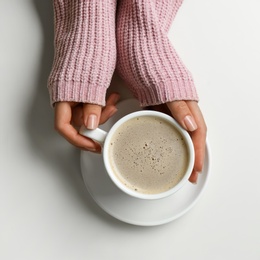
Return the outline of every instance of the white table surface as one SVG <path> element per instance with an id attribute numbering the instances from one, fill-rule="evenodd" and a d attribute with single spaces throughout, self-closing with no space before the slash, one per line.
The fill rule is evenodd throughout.
<path id="1" fill-rule="evenodd" d="M 260 72 L 260 2 L 256 0 L 243 1 L 211 0 L 185 0 L 174 22 L 170 35 L 175 47 L 187 66 L 193 73 L 200 97 L 200 104 L 205 116 L 209 130 L 208 135 L 212 153 L 211 177 L 205 192 L 194 208 L 177 220 L 164 225 L 153 227 L 142 227 L 125 224 L 108 215 L 93 202 L 82 181 L 79 162 L 79 151 L 67 144 L 53 129 L 53 112 L 50 106 L 46 83 L 52 62 L 53 52 L 53 34 L 52 5 L 50 0 L 0 0 L 0 86 L 1 90 L 0 165 L 0 259 L 7 260 L 65 260 L 140 259 L 161 260 L 212 259 L 241 259 L 260 260 L 260 172 L 259 168 L 260 154 L 259 78 Z M 122 84 L 116 80 L 112 87 L 119 88 Z"/>

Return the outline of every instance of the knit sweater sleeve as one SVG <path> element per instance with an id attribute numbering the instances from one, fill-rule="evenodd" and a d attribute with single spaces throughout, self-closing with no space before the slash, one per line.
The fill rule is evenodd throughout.
<path id="1" fill-rule="evenodd" d="M 198 100 L 197 94 L 191 74 L 180 59 L 167 35 L 170 25 L 183 0 L 144 0 L 134 1 L 126 0 L 120 2 L 118 7 L 117 28 L 117 70 L 120 76 L 125 80 L 129 87 L 140 102 L 142 106 L 155 105 L 176 100 Z"/>
<path id="2" fill-rule="evenodd" d="M 109 85 L 115 68 L 116 60 L 115 24 L 116 6 L 116 0 L 105 0 L 107 1 L 93 0 L 89 1 L 83 0 L 53 0 L 54 12 L 55 40 L 55 51 L 53 65 L 48 81 L 48 87 L 50 95 L 51 104 L 60 101 L 71 101 L 104 105 L 106 91 Z"/>

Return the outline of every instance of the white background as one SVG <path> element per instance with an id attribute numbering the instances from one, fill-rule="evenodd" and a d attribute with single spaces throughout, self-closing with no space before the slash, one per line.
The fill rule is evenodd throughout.
<path id="1" fill-rule="evenodd" d="M 30 260 L 75 260 L 88 259 L 92 260 L 111 259 L 190 260 L 241 259 L 260 260 L 260 172 L 259 168 L 260 154 L 259 78 L 260 72 L 260 0 L 185 0 L 173 24 L 170 36 L 175 47 L 194 77 L 200 97 L 200 102 L 209 130 L 208 135 L 212 154 L 211 177 L 205 192 L 195 207 L 182 217 L 165 225 L 153 227 L 139 227 L 123 223 L 109 216 L 93 202 L 85 188 L 81 176 L 79 162 L 79 151 L 67 144 L 53 129 L 53 111 L 50 106 L 46 83 L 52 62 L 53 52 L 53 21 L 52 4 L 50 0 L 0 0 L 0 86 L 1 90 L 0 165 L 0 259 L 7 260 L 23 259 Z"/>

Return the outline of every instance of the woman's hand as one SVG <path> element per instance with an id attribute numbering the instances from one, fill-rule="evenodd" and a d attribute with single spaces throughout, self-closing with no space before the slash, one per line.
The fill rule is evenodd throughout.
<path id="1" fill-rule="evenodd" d="M 94 152 L 100 152 L 101 148 L 99 144 L 90 139 L 80 135 L 77 128 L 84 124 L 86 128 L 91 129 L 97 128 L 99 124 L 105 123 L 109 118 L 115 114 L 117 110 L 116 106 L 115 106 L 119 99 L 119 95 L 117 93 L 113 93 L 108 97 L 106 105 L 103 109 L 100 105 L 87 104 L 72 102 L 57 102 L 55 105 L 55 129 L 68 141 L 75 146 L 83 150 L 86 150 Z"/>
<path id="2" fill-rule="evenodd" d="M 161 105 L 152 107 L 154 109 L 172 115 L 181 126 L 189 132 L 193 142 L 195 151 L 195 161 L 193 170 L 191 175 L 189 179 L 191 183 L 196 183 L 198 178 L 198 174 L 202 171 L 203 167 L 204 159 L 205 155 L 206 141 L 207 128 L 202 114 L 197 102 L 193 101 L 173 101 L 166 104 Z"/>

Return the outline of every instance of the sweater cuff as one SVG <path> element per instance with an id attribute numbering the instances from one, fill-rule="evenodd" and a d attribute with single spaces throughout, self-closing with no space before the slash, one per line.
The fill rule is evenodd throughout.
<path id="1" fill-rule="evenodd" d="M 54 103 L 63 101 L 67 101 L 85 103 L 97 104 L 98 105 L 105 106 L 106 88 L 103 86 L 94 85 L 82 82 L 68 81 L 56 81 L 48 83 L 48 87 L 50 96 L 50 101 L 52 106 L 54 106 Z"/>
<path id="2" fill-rule="evenodd" d="M 138 99 L 142 107 L 147 106 L 157 105 L 179 100 L 186 100 L 199 101 L 199 99 L 194 82 L 193 82 L 192 78 L 184 79 L 178 78 L 180 79 L 166 79 L 159 83 L 150 87 L 150 88 L 146 87 L 132 88 L 134 96 Z"/>

